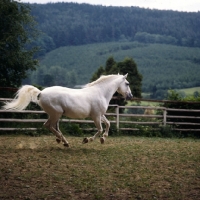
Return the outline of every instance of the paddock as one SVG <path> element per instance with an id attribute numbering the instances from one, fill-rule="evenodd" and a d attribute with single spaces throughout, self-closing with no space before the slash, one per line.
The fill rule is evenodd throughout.
<path id="1" fill-rule="evenodd" d="M 0 199 L 49 199 L 85 199 L 89 200 L 100 199 L 117 199 L 115 200 L 140 199 L 146 200 L 153 199 L 166 199 L 170 200 L 181 199 L 193 200 L 194 199 L 200 199 L 200 141 L 192 139 L 171 139 L 132 137 L 109 137 L 103 145 L 96 141 L 87 145 L 81 143 L 82 137 L 69 137 L 70 144 L 70 148 L 65 148 L 61 145 L 55 143 L 54 136 L 31 137 L 30 136 L 0 136 L 0 183 L 1 187 L 0 192 Z"/>

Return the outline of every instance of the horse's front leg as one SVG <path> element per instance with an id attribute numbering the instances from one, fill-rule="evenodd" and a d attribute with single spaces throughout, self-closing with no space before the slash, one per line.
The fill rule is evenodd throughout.
<path id="1" fill-rule="evenodd" d="M 94 141 L 96 137 L 98 137 L 102 132 L 103 131 L 101 123 L 101 117 L 97 117 L 99 118 L 95 118 L 94 121 L 96 128 L 97 126 L 98 132 L 92 137 L 88 137 L 84 138 L 82 142 L 83 144 Z"/>
<path id="2" fill-rule="evenodd" d="M 105 131 L 103 135 L 100 139 L 101 144 L 103 144 L 105 141 L 106 137 L 108 137 L 109 127 L 110 129 L 110 123 L 105 116 L 106 115 L 102 115 L 102 119 L 101 117 L 102 122 L 105 122 L 103 123 L 107 126 L 106 127 Z"/>

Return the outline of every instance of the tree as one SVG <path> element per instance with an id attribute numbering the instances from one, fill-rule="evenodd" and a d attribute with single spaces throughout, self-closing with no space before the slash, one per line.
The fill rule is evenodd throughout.
<path id="1" fill-rule="evenodd" d="M 136 63 L 134 61 L 132 58 L 125 58 L 124 61 L 118 62 L 116 62 L 112 56 L 107 59 L 105 69 L 102 66 L 98 69 L 97 70 L 92 77 L 91 81 L 93 81 L 100 77 L 102 75 L 117 74 L 119 73 L 125 75 L 127 72 L 128 74 L 127 80 L 128 80 L 130 84 L 130 88 L 134 97 L 142 98 L 141 97 L 142 75 L 138 72 Z M 111 104 L 125 105 L 127 103 L 123 101 L 125 100 L 116 99 L 112 99 L 111 102 Z M 119 95 L 116 93 L 113 95 L 116 97 Z"/>
<path id="2" fill-rule="evenodd" d="M 97 70 L 93 75 L 91 79 L 91 81 L 94 81 L 98 79 L 101 75 L 105 74 L 105 70 L 103 66 L 100 66 Z"/>
<path id="3" fill-rule="evenodd" d="M 53 76 L 49 74 L 45 74 L 44 77 L 43 81 L 44 79 L 44 85 L 46 85 L 50 86 L 54 85 L 54 77 Z"/>
<path id="4" fill-rule="evenodd" d="M 117 62 L 115 62 L 113 57 L 109 57 L 106 62 L 105 70 L 107 73 L 107 74 L 111 72 L 112 69 L 116 63 Z"/>
<path id="5" fill-rule="evenodd" d="M 30 14 L 30 9 L 28 5 L 13 1 L 14 0 L 1 0 L 0 3 L 0 56 L 0 85 L 6 87 L 16 87 L 20 86 L 23 79 L 27 77 L 28 70 L 34 70 L 37 63 L 37 60 L 33 58 L 34 53 L 38 50 L 36 47 L 31 46 L 31 39 L 37 38 L 39 31 L 35 28 L 36 24 L 33 18 Z"/>

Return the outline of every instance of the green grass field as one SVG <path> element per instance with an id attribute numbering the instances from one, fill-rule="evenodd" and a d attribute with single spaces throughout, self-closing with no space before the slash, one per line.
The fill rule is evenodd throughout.
<path id="1" fill-rule="evenodd" d="M 194 88 L 189 88 L 177 90 L 179 92 L 184 92 L 186 96 L 190 96 L 194 94 L 195 91 L 196 93 L 196 91 L 200 93 L 200 87 L 192 87 Z"/>
<path id="2" fill-rule="evenodd" d="M 194 92 L 199 92 L 200 94 L 200 87 L 194 87 L 190 88 L 187 88 L 175 90 L 177 92 L 181 94 L 182 93 L 184 93 L 185 96 L 190 96 L 194 95 Z M 151 102 L 141 101 L 139 104 L 139 105 L 144 106 L 158 106 L 161 104 L 158 102 Z M 134 101 L 129 101 L 127 104 L 127 106 L 134 105 L 138 105 L 138 102 Z M 144 93 L 142 94 L 143 98 L 150 99 L 150 93 Z"/>
<path id="3" fill-rule="evenodd" d="M 104 200 L 113 199 L 121 200 L 130 199 L 141 199 L 145 200 L 154 199 L 189 200 L 200 199 L 200 140 L 186 139 L 165 139 L 153 138 L 131 137 L 108 137 L 105 144 L 101 145 L 98 140 L 85 145 L 81 144 L 82 138 L 78 137 L 67 137 L 70 144 L 70 148 L 64 148 L 61 144 L 57 144 L 53 136 L 32 137 L 20 136 L 0 136 L 0 183 L 1 187 L 0 192 L 0 199 L 77 199 L 100 199 Z"/>

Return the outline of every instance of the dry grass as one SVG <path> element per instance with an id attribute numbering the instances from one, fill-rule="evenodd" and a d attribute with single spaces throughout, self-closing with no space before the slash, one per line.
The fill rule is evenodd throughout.
<path id="1" fill-rule="evenodd" d="M 189 200 L 200 199 L 200 141 L 189 139 L 169 139 L 147 138 L 125 137 L 108 138 L 105 144 L 101 145 L 98 140 L 88 144 L 81 144 L 83 138 L 71 137 L 67 137 L 70 144 L 70 148 L 66 148 L 56 143 L 54 136 L 30 137 L 23 136 L 11 137 L 0 136 L 0 199 L 88 199 L 121 199 L 172 199 Z"/>

